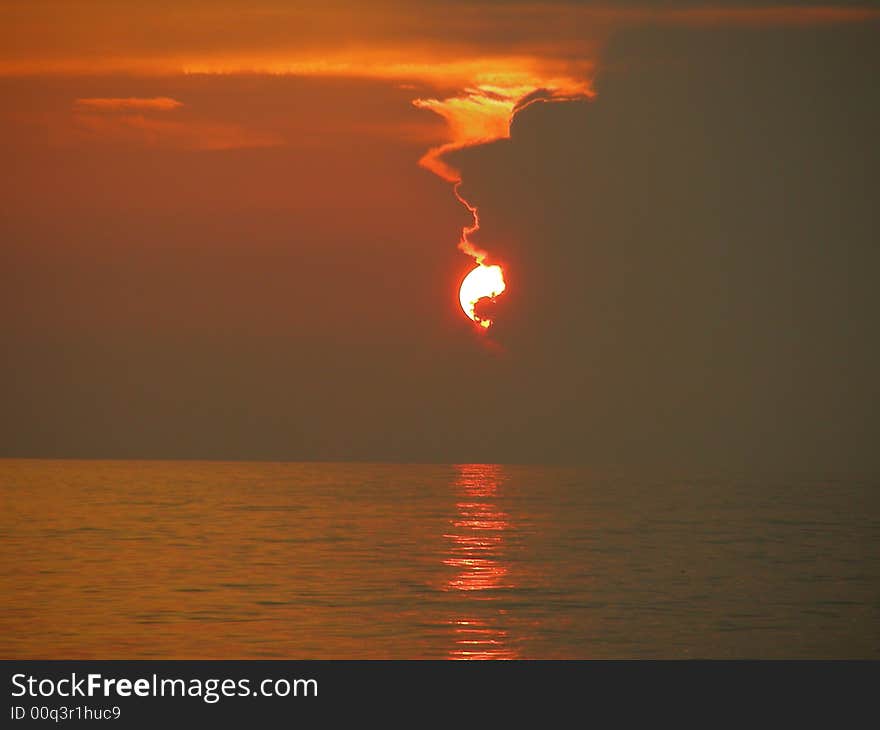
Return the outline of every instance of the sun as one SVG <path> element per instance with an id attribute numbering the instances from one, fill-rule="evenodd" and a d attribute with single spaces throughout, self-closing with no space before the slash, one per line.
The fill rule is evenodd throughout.
<path id="1" fill-rule="evenodd" d="M 499 295 L 505 291 L 506 287 L 501 267 L 497 265 L 488 266 L 481 263 L 471 270 L 463 280 L 460 288 L 459 299 L 462 309 L 467 316 L 482 328 L 489 328 L 493 321 L 478 316 L 475 311 L 475 305 L 481 298 L 488 298 L 493 301 Z"/>

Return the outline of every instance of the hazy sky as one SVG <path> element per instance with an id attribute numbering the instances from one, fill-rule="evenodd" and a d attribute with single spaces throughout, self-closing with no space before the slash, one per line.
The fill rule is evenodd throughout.
<path id="1" fill-rule="evenodd" d="M 320 11 L 280 0 L 152 3 L 139 8 L 98 0 L 56 2 L 0 2 L 0 144 L 6 173 L 0 179 L 0 404 L 0 454 L 8 456 L 156 457 L 581 462 L 599 465 L 856 470 L 880 469 L 878 230 L 880 15 L 871 5 L 643 3 L 332 3 Z M 472 222 L 443 172 L 462 179 L 460 191 L 479 211 L 482 228 L 472 239 L 504 268 L 508 289 L 492 310 L 494 326 L 482 333 L 458 309 L 457 286 L 475 262 L 457 248 L 461 228 Z M 509 117 L 521 95 L 540 89 L 538 101 Z"/>

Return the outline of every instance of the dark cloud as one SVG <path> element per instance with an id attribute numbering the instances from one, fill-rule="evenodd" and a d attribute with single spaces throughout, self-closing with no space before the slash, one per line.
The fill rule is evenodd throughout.
<path id="1" fill-rule="evenodd" d="M 535 449 L 593 461 L 749 464 L 876 468 L 878 385 L 880 296 L 873 280 L 880 261 L 877 246 L 878 149 L 873 135 L 880 122 L 880 96 L 870 79 L 880 57 L 868 29 L 839 33 L 649 32 L 627 35 L 611 48 L 595 100 L 561 104 L 533 102 L 515 117 L 510 139 L 458 152 L 453 163 L 464 171 L 464 192 L 481 210 L 479 243 L 505 264 L 509 289 L 496 306 L 493 333 L 506 348 L 506 366 L 518 373 L 523 407 L 544 415 L 529 427 Z"/>

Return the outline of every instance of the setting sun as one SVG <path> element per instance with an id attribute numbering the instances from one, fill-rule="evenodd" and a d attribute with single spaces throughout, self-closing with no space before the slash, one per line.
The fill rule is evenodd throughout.
<path id="1" fill-rule="evenodd" d="M 460 289 L 459 298 L 462 309 L 468 317 L 483 328 L 488 328 L 493 322 L 489 319 L 482 319 L 475 311 L 475 305 L 480 299 L 488 298 L 494 301 L 494 298 L 503 293 L 506 287 L 501 267 L 497 265 L 487 266 L 479 263 L 463 280 Z"/>

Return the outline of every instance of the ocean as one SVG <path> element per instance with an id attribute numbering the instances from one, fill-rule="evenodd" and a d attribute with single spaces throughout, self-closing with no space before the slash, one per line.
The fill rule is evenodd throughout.
<path id="1" fill-rule="evenodd" d="M 880 658 L 880 482 L 871 479 L 694 474 L 649 477 L 595 472 L 587 468 L 474 464 L 453 465 L 241 462 L 0 460 L 0 659 L 518 659 L 681 658 Z"/>

